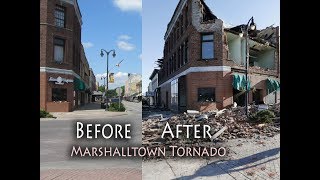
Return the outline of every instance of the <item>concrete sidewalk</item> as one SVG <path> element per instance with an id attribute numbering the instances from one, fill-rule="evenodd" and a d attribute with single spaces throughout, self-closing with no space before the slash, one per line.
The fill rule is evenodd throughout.
<path id="1" fill-rule="evenodd" d="M 215 159 L 209 160 L 197 158 L 187 159 L 188 158 L 178 159 L 179 158 L 171 159 L 167 159 L 159 161 L 154 160 L 148 161 L 144 161 L 142 165 L 142 179 L 184 179 L 188 180 L 195 179 L 221 179 L 225 180 L 232 179 L 280 179 L 280 136 L 279 134 L 271 138 L 267 137 L 253 139 L 237 139 L 231 140 L 224 146 L 230 148 L 231 152 L 228 159 L 222 160 Z"/>
<path id="2" fill-rule="evenodd" d="M 43 180 L 49 180 L 53 179 L 58 180 L 65 180 L 69 179 L 82 180 L 98 180 L 98 179 L 102 180 L 106 179 L 111 180 L 126 180 L 124 179 L 140 180 L 142 179 L 141 174 L 141 169 L 127 168 L 110 168 L 108 169 L 90 169 L 92 170 L 84 169 L 55 169 L 43 171 L 40 172 L 40 179 Z"/>
<path id="3" fill-rule="evenodd" d="M 96 102 L 94 103 L 90 103 L 83 106 L 71 112 L 51 112 L 52 115 L 57 118 L 40 118 L 41 121 L 52 120 L 75 120 L 73 119 L 82 120 L 86 120 L 90 115 L 90 119 L 98 118 L 101 119 L 105 118 L 121 116 L 128 115 L 128 112 L 117 112 L 105 111 L 105 109 L 101 109 L 100 104 L 101 103 Z"/>

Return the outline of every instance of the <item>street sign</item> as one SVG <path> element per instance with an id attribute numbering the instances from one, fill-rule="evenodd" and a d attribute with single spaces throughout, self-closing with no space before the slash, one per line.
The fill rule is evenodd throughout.
<path id="1" fill-rule="evenodd" d="M 122 92 L 122 88 L 121 87 L 117 87 L 119 88 L 116 88 L 117 95 L 120 96 L 121 96 Z"/>

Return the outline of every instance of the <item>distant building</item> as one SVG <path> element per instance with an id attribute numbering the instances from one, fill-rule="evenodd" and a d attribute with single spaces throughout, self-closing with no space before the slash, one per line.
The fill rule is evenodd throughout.
<path id="1" fill-rule="evenodd" d="M 161 103 L 160 98 L 156 95 L 158 95 L 158 75 L 159 69 L 154 69 L 152 73 L 149 78 L 152 81 L 149 84 L 148 88 L 148 92 L 146 93 L 146 97 L 148 98 L 150 106 L 151 105 L 160 105 Z"/>
<path id="2" fill-rule="evenodd" d="M 129 72 L 128 77 L 128 78 L 125 83 L 125 93 L 124 95 L 125 97 L 136 96 L 140 93 L 141 93 L 141 86 L 137 85 L 137 84 L 141 83 L 142 76 L 139 74 L 130 74 Z"/>

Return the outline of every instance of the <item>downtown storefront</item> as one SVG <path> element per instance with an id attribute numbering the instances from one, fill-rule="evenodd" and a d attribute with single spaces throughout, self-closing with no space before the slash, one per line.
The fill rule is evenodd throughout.
<path id="1" fill-rule="evenodd" d="M 90 102 L 90 91 L 87 84 L 83 81 L 81 77 L 76 74 L 71 70 L 64 70 L 65 72 L 52 72 L 53 68 L 47 69 L 40 72 L 40 108 L 45 110 L 49 112 L 69 112 L 74 110 L 82 105 Z"/>

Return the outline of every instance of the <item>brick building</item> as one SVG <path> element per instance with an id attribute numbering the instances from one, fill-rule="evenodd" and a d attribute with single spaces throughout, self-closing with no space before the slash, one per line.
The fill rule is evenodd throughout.
<path id="1" fill-rule="evenodd" d="M 159 77 L 159 89 L 162 105 L 174 111 L 184 111 L 187 109 L 194 109 L 202 111 L 207 111 L 215 109 L 221 109 L 232 105 L 235 101 L 239 105 L 243 106 L 245 101 L 245 65 L 246 54 L 245 45 L 245 38 L 240 36 L 242 25 L 231 28 L 225 28 L 222 20 L 215 16 L 203 0 L 180 0 L 168 25 L 164 38 L 165 42 L 163 52 L 164 56 L 160 66 Z M 249 32 L 250 36 L 249 43 L 250 49 L 249 53 L 250 55 L 249 79 L 250 83 L 249 102 L 254 102 L 258 103 L 263 102 L 269 104 L 279 102 L 280 98 L 279 84 L 280 80 L 279 39 L 279 27 L 269 27 L 265 29 Z"/>
<path id="2" fill-rule="evenodd" d="M 90 88 L 88 91 L 89 83 L 89 77 L 90 75 L 88 62 L 85 56 L 81 41 L 81 30 L 82 20 L 80 10 L 78 6 L 77 0 L 40 0 L 40 108 L 44 109 L 51 112 L 57 111 L 66 112 L 71 111 L 83 104 L 89 102 Z"/>

